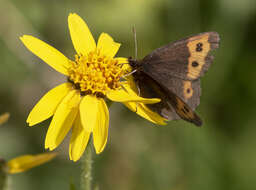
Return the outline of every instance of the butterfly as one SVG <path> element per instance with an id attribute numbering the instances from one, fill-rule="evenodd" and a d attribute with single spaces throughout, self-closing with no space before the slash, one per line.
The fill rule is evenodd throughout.
<path id="1" fill-rule="evenodd" d="M 202 120 L 194 111 L 200 102 L 201 89 L 200 84 L 200 79 L 206 72 L 209 68 L 214 58 L 211 54 L 211 51 L 219 47 L 220 38 L 218 32 L 205 32 L 188 37 L 168 44 L 155 50 L 140 60 L 129 58 L 129 64 L 135 72 L 132 73 L 135 83 L 139 89 L 140 96 L 147 98 L 160 98 L 161 102 L 154 104 L 147 104 L 148 108 L 157 113 L 168 120 L 173 120 L 182 119 L 198 126 L 202 126 Z"/>

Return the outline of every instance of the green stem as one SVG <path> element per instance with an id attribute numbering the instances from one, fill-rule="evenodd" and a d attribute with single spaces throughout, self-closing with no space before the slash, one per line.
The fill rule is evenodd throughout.
<path id="1" fill-rule="evenodd" d="M 88 144 L 84 155 L 82 159 L 82 165 L 81 182 L 81 189 L 84 190 L 91 190 L 92 188 L 92 165 L 93 161 L 92 159 L 93 155 L 92 148 L 92 140 L 90 139 Z"/>
<path id="2" fill-rule="evenodd" d="M 5 161 L 0 158 L 0 190 L 4 190 L 6 187 L 7 176 L 5 168 L 6 167 L 5 163 L 6 165 Z"/>

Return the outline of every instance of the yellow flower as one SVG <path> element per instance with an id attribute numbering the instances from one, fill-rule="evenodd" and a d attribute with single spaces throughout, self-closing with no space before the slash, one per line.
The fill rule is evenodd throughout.
<path id="1" fill-rule="evenodd" d="M 41 153 L 43 154 L 31 155 L 25 155 L 17 157 L 7 162 L 6 167 L 7 173 L 12 174 L 23 172 L 43 164 L 53 159 L 58 154 L 54 153 Z"/>
<path id="2" fill-rule="evenodd" d="M 71 37 L 76 53 L 74 61 L 70 60 L 57 50 L 44 42 L 32 36 L 25 35 L 20 38 L 26 47 L 45 62 L 59 72 L 67 76 L 68 82 L 60 85 L 49 91 L 36 105 L 30 113 L 27 120 L 30 127 L 45 120 L 53 116 L 52 120 L 47 133 L 45 141 L 45 148 L 54 149 L 61 143 L 68 132 L 72 127 L 72 134 L 70 142 L 69 151 L 70 159 L 74 161 L 78 161 L 85 149 L 92 132 L 94 146 L 97 154 L 102 152 L 107 142 L 109 121 L 109 110 L 103 98 L 107 98 L 113 101 L 125 103 L 129 102 L 152 103 L 156 103 L 160 101 L 159 99 L 147 99 L 140 97 L 130 88 L 129 83 L 119 81 L 126 72 L 123 65 L 128 62 L 126 58 L 114 57 L 119 49 L 120 44 L 115 42 L 108 34 L 104 33 L 101 34 L 96 45 L 93 37 L 86 23 L 76 14 L 70 14 L 68 18 L 68 23 Z"/>

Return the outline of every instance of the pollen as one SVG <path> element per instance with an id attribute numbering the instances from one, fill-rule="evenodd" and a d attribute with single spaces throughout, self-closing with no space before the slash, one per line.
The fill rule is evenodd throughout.
<path id="1" fill-rule="evenodd" d="M 86 55 L 75 55 L 75 61 L 71 61 L 68 70 L 68 74 L 69 74 L 68 78 L 69 82 L 71 82 L 75 88 L 80 90 L 81 95 L 92 94 L 98 96 L 105 96 L 108 91 L 113 90 L 120 88 L 120 80 L 122 75 L 124 74 L 118 61 L 112 58 L 110 58 L 100 54 L 100 51 L 96 49 L 96 50 L 91 52 Z"/>

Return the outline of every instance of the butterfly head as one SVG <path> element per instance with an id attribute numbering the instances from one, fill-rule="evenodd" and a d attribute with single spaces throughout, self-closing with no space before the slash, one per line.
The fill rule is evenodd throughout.
<path id="1" fill-rule="evenodd" d="M 141 65 L 140 61 L 137 60 L 132 58 L 133 57 L 129 57 L 128 59 L 128 63 L 132 68 L 132 70 L 140 70 L 138 69 L 142 66 Z"/>

